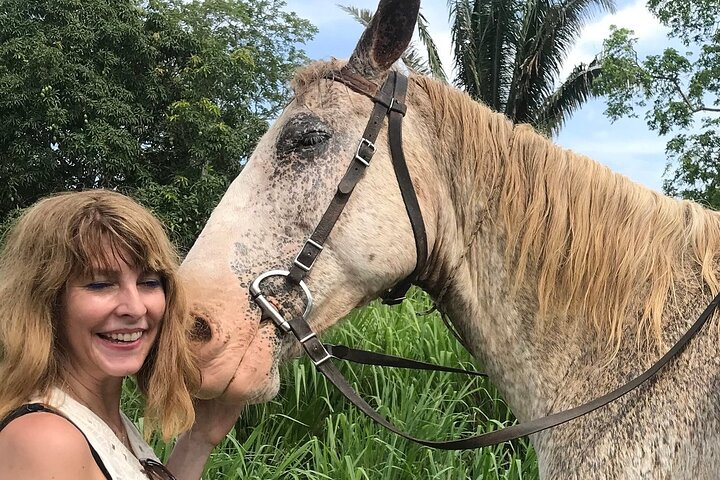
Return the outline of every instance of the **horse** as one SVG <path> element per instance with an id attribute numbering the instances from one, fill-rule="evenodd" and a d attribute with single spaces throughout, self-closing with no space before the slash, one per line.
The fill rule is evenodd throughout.
<path id="1" fill-rule="evenodd" d="M 718 255 L 720 251 L 720 215 L 687 201 L 670 198 L 643 187 L 580 154 L 559 147 L 527 125 L 517 125 L 458 90 L 422 75 L 410 74 L 401 139 L 426 230 L 427 259 L 417 258 L 416 240 L 391 163 L 387 134 L 381 129 L 372 163 L 354 190 L 306 281 L 315 305 L 307 321 L 317 333 L 325 331 L 352 310 L 378 297 L 422 265 L 415 282 L 433 297 L 471 353 L 483 365 L 520 422 L 580 405 L 618 387 L 644 370 L 681 336 L 718 290 Z M 265 319 L 247 289 L 262 272 L 287 268 L 330 202 L 354 155 L 374 102 L 333 77 L 347 71 L 376 91 L 384 81 L 412 37 L 420 1 L 383 0 L 348 61 L 318 61 L 297 71 L 292 84 L 295 96 L 259 143 L 245 168 L 229 187 L 181 265 L 196 321 L 193 335 L 204 374 L 201 397 L 248 404 L 269 401 L 279 390 L 278 364 L 299 354 L 299 343 Z M 720 362 L 717 320 L 713 320 L 651 380 L 618 400 L 583 417 L 531 436 L 542 478 L 716 478 L 720 452 Z M 282 310 L 302 309 L 303 298 L 281 279 L 274 279 L 270 299 Z"/>

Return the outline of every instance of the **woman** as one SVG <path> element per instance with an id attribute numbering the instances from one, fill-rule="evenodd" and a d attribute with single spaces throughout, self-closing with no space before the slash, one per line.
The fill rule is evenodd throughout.
<path id="1" fill-rule="evenodd" d="M 99 190 L 62 194 L 44 199 L 28 209 L 8 234 L 0 259 L 0 420 L 0 480 L 53 478 L 79 480 L 173 478 L 168 470 L 173 470 L 177 479 L 199 479 L 212 448 L 225 436 L 238 416 L 240 408 L 207 402 L 199 403 L 196 422 L 191 395 L 199 387 L 199 373 L 187 342 L 188 315 L 177 273 L 177 256 L 160 223 L 145 209 L 121 193 Z M 166 440 L 182 431 L 165 470 L 140 434 L 119 409 L 124 377 L 134 375 L 146 402 L 144 425 L 146 436 L 156 429 Z"/>

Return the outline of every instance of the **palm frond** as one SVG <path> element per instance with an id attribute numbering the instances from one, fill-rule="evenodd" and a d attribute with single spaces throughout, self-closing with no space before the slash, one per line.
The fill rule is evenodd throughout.
<path id="1" fill-rule="evenodd" d="M 503 111 L 508 97 L 512 75 L 512 64 L 516 49 L 515 41 L 517 20 L 514 5 L 515 1 L 499 0 L 486 1 L 474 0 L 451 0 L 448 2 L 453 34 L 453 41 L 457 72 L 456 85 L 465 89 L 472 97 L 485 103 L 496 111 Z"/>
<path id="2" fill-rule="evenodd" d="M 478 43 L 475 38 L 473 19 L 475 9 L 465 1 L 448 1 L 450 12 L 452 39 L 457 75 L 455 82 L 456 86 L 463 88 L 472 98 L 488 101 L 483 98 L 481 90 L 481 71 L 478 63 L 479 49 Z"/>
<path id="3" fill-rule="evenodd" d="M 581 64 L 575 67 L 568 77 L 553 94 L 546 98 L 532 122 L 538 129 L 549 135 L 556 135 L 575 110 L 581 107 L 588 99 L 594 95 L 592 91 L 592 83 L 602 72 L 601 64 L 596 58 L 588 64 Z"/>
<path id="4" fill-rule="evenodd" d="M 524 37 L 521 42 L 522 48 L 518 55 L 511 96 L 515 102 L 510 116 L 517 122 L 532 122 L 539 114 L 546 99 L 553 95 L 555 86 L 559 80 L 559 74 L 569 51 L 574 45 L 586 21 L 594 16 L 594 11 L 615 11 L 615 0 L 567 0 L 560 2 L 549 0 L 538 0 L 527 4 L 525 15 Z"/>
<path id="5" fill-rule="evenodd" d="M 440 59 L 437 47 L 428 30 L 428 23 L 426 18 L 421 12 L 417 23 L 419 40 L 425 45 L 427 52 L 427 64 L 429 68 L 429 74 L 435 78 L 444 82 L 447 82 L 447 77 Z"/>
<path id="6" fill-rule="evenodd" d="M 357 21 L 367 28 L 371 22 L 374 12 L 368 9 L 361 9 L 353 6 L 337 4 L 338 7 L 353 17 Z"/>
<path id="7" fill-rule="evenodd" d="M 420 54 L 415 46 L 412 44 L 408 46 L 401 58 L 402 61 L 408 69 L 423 75 L 434 76 L 428 63 Z"/>

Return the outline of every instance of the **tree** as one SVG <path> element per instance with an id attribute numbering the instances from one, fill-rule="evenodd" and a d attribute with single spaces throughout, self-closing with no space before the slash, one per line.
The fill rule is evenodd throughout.
<path id="1" fill-rule="evenodd" d="M 135 196 L 162 217 L 181 250 L 189 247 L 230 181 L 236 176 L 258 140 L 287 99 L 286 83 L 296 67 L 307 59 L 296 46 L 316 31 L 309 23 L 281 10 L 285 3 L 272 0 L 194 0 L 4 0 L 0 20 L 0 223 L 49 192 L 98 187 L 117 189 Z"/>
<path id="2" fill-rule="evenodd" d="M 645 119 L 648 127 L 662 135 L 673 135 L 666 145 L 668 164 L 663 189 L 669 194 L 694 200 L 720 210 L 720 69 L 720 32 L 718 21 L 720 17 L 720 3 L 714 0 L 691 0 L 680 2 L 665 0 L 650 0 L 647 5 L 651 12 L 669 29 L 668 40 L 669 46 L 660 53 L 640 59 L 636 49 L 637 41 L 632 30 L 613 28 L 611 35 L 604 43 L 602 58 L 604 70 L 601 80 L 595 84 L 596 92 L 607 96 L 607 115 L 614 120 L 624 116 L 637 117 L 636 108 L 646 110 Z"/>
<path id="3" fill-rule="evenodd" d="M 614 11 L 615 0 L 448 0 L 450 15 L 456 72 L 455 85 L 464 90 L 473 98 L 504 114 L 517 123 L 530 123 L 539 130 L 549 135 L 557 133 L 572 113 L 592 95 L 591 84 L 601 74 L 601 64 L 596 60 L 590 63 L 577 65 L 563 82 L 559 81 L 561 68 L 568 52 L 574 45 L 586 21 L 592 18 L 594 13 Z M 421 14 L 418 20 L 418 33 L 427 50 L 427 63 L 420 60 L 416 45 L 411 45 L 402 60 L 412 69 L 445 81 L 446 77 L 435 44 L 428 32 L 426 18 Z M 344 10 L 367 26 L 372 16 L 372 11 L 343 6 Z"/>
<path id="4" fill-rule="evenodd" d="M 546 134 L 556 134 L 571 114 L 591 96 L 591 85 L 601 72 L 601 64 L 596 60 L 591 63 L 576 65 L 566 80 L 560 82 L 560 72 L 567 54 L 574 45 L 585 23 L 597 13 L 612 12 L 616 8 L 613 0 L 449 0 L 457 78 L 454 83 L 469 93 L 472 97 L 505 114 L 516 123 L 529 123 Z"/>

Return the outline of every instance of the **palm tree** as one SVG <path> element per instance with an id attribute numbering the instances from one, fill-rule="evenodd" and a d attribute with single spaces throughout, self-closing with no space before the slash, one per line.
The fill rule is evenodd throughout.
<path id="1" fill-rule="evenodd" d="M 574 45 L 585 23 L 597 13 L 615 12 L 615 0 L 449 0 L 449 5 L 457 76 L 454 83 L 464 89 L 474 98 L 482 101 L 495 110 L 504 113 L 515 122 L 531 124 L 548 135 L 557 133 L 571 114 L 590 97 L 592 80 L 601 73 L 601 65 L 597 59 L 588 64 L 577 65 L 566 79 L 560 83 L 560 71 L 567 54 Z"/>
<path id="2" fill-rule="evenodd" d="M 503 113 L 516 123 L 529 123 L 548 135 L 557 134 L 569 117 L 592 95 L 591 88 L 592 82 L 601 72 L 601 63 L 596 59 L 588 64 L 578 64 L 564 81 L 560 81 L 560 72 L 566 56 L 577 40 L 584 24 L 596 15 L 615 11 L 615 0 L 448 0 L 455 65 L 454 84 L 474 98 Z M 416 46 L 411 46 L 409 58 L 406 64 L 417 71 L 445 79 L 435 45 L 428 33 L 426 19 L 421 16 L 418 22 L 420 40 L 427 46 L 428 63 L 421 63 Z M 369 21 L 373 12 L 359 10 L 352 7 L 341 7 L 364 23 Z"/>

